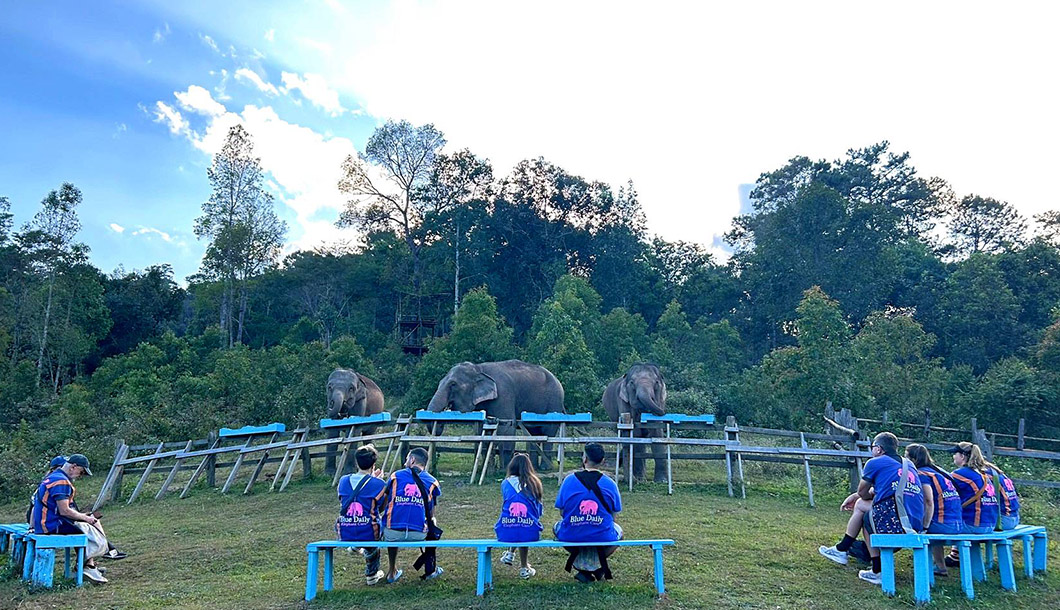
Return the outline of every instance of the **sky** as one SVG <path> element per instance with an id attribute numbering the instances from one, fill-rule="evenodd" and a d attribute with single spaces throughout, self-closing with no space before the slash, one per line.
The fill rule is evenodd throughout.
<path id="1" fill-rule="evenodd" d="M 341 160 L 363 148 L 374 129 L 389 119 L 433 124 L 447 135 L 450 151 L 466 147 L 493 162 L 495 175 L 505 176 L 519 160 L 541 156 L 575 174 L 617 186 L 634 181 L 651 231 L 667 239 L 697 242 L 724 257 L 723 238 L 757 177 L 799 155 L 832 160 L 848 151 L 888 139 L 894 151 L 908 151 L 921 175 L 946 178 L 959 195 L 977 194 L 1007 201 L 1028 217 L 1060 206 L 1047 177 L 1060 163 L 1060 96 L 1057 91 L 1060 4 L 1041 2 L 627 2 L 513 1 L 411 2 L 146 0 L 127 2 L 5 2 L 0 23 L 0 194 L 10 197 L 18 226 L 30 219 L 48 192 L 68 180 L 83 190 L 81 241 L 90 245 L 92 262 L 106 272 L 170 263 L 181 281 L 197 270 L 206 246 L 191 230 L 210 191 L 205 172 L 229 127 L 240 121 L 253 136 L 279 215 L 289 224 L 287 251 L 357 240 L 356 231 L 333 226 L 345 201 L 337 189 Z"/>

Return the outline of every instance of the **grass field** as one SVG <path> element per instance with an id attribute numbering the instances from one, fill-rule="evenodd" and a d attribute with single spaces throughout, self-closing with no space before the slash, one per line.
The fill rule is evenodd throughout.
<path id="1" fill-rule="evenodd" d="M 702 485 L 680 485 L 670 497 L 663 485 L 641 485 L 626 495 L 620 521 L 630 538 L 674 538 L 678 544 L 665 550 L 667 597 L 657 601 L 652 587 L 650 553 L 645 549 L 622 549 L 612 560 L 615 581 L 582 586 L 561 570 L 566 556 L 559 549 L 530 555 L 539 574 L 529 582 L 519 580 L 515 569 L 495 565 L 496 590 L 481 599 L 474 596 L 475 558 L 473 550 L 441 550 L 438 556 L 447 574 L 430 584 L 408 577 L 413 554 L 403 552 L 398 559 L 406 568 L 406 578 L 397 585 L 365 587 L 362 557 L 336 554 L 336 591 L 321 595 L 309 606 L 314 609 L 439 607 L 446 608 L 602 608 L 749 608 L 890 609 L 912 606 L 911 559 L 907 553 L 898 558 L 898 597 L 886 599 L 877 588 L 857 580 L 855 567 L 836 566 L 818 555 L 816 546 L 836 542 L 848 516 L 836 508 L 845 494 L 839 472 L 814 474 L 818 508 L 808 508 L 805 494 L 791 468 L 750 467 L 747 500 L 729 498 L 717 464 L 703 466 L 683 463 L 677 480 L 704 480 Z M 284 493 L 268 493 L 264 484 L 254 496 L 227 495 L 203 488 L 185 499 L 143 500 L 129 507 L 121 503 L 105 506 L 107 530 L 129 559 L 107 563 L 111 583 L 79 590 L 67 585 L 52 591 L 32 592 L 14 579 L 0 580 L 0 608 L 38 609 L 49 608 L 234 608 L 275 609 L 304 607 L 305 543 L 331 537 L 337 502 L 327 481 L 294 482 Z M 996 571 L 976 587 L 977 600 L 965 600 L 953 575 L 933 591 L 934 608 L 1060 608 L 1060 580 L 1056 536 L 1060 528 L 1060 508 L 1056 495 L 1029 492 L 1024 521 L 1047 524 L 1053 536 L 1049 548 L 1050 573 L 1031 582 L 1018 575 L 1018 594 L 1001 591 Z M 438 517 L 449 538 L 490 537 L 499 507 L 498 479 L 482 487 L 467 485 L 466 476 L 441 476 L 444 494 Z M 0 505 L 0 521 L 20 521 L 24 505 Z M 102 476 L 81 485 L 80 497 L 89 498 Z M 545 498 L 555 498 L 556 482 L 548 479 Z M 555 509 L 546 509 L 546 528 L 557 518 Z M 1017 574 L 1021 574 L 1022 551 L 1017 544 Z"/>

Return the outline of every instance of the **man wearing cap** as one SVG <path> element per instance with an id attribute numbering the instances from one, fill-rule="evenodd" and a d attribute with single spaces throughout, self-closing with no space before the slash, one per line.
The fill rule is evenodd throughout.
<path id="1" fill-rule="evenodd" d="M 557 494 L 555 508 L 562 510 L 562 519 L 555 524 L 553 530 L 557 540 L 571 542 L 612 542 L 623 538 L 622 528 L 614 521 L 614 515 L 622 510 L 620 493 L 617 484 L 601 471 L 606 456 L 603 447 L 597 443 L 587 443 L 583 455 L 583 469 L 566 476 Z M 569 555 L 566 570 L 576 569 L 575 578 L 584 583 L 612 578 L 606 558 L 618 548 L 614 546 L 594 547 L 567 547 Z"/>
<path id="2" fill-rule="evenodd" d="M 79 522 L 95 525 L 99 522 L 95 516 L 78 511 L 73 501 L 76 491 L 72 482 L 83 475 L 92 476 L 88 458 L 81 454 L 74 454 L 66 458 L 65 464 L 51 472 L 42 480 L 34 497 L 34 504 L 31 516 L 31 529 L 38 534 L 80 535 L 84 533 L 75 523 Z M 84 573 L 87 578 L 98 583 L 106 583 L 107 580 L 96 567 L 93 558 L 88 558 L 85 565 Z"/>

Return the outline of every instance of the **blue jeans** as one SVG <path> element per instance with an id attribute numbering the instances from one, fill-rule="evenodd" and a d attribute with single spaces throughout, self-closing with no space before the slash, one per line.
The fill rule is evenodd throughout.
<path id="1" fill-rule="evenodd" d="M 1006 531 L 1014 529 L 1020 524 L 1020 516 L 1018 512 L 1010 516 L 1001 515 L 1000 520 L 1001 530 Z"/>
<path id="2" fill-rule="evenodd" d="M 933 521 L 927 529 L 927 533 L 932 534 L 946 534 L 950 535 L 963 533 L 965 531 L 963 522 L 947 524 Z"/>
<path id="3" fill-rule="evenodd" d="M 994 525 L 985 525 L 975 526 L 965 523 L 964 528 L 962 533 L 967 534 L 991 534 L 994 530 Z"/>

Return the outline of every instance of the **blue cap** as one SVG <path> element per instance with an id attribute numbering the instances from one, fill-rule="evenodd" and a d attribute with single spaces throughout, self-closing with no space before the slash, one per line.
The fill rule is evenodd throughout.
<path id="1" fill-rule="evenodd" d="M 50 468 L 54 469 L 55 468 L 62 467 L 67 461 L 65 457 L 60 455 L 53 458 L 50 463 Z"/>

